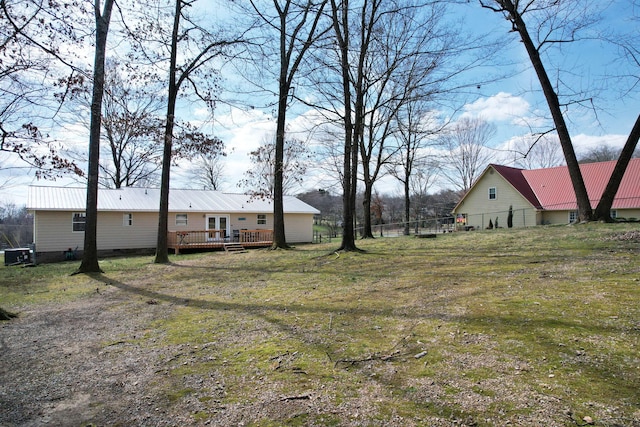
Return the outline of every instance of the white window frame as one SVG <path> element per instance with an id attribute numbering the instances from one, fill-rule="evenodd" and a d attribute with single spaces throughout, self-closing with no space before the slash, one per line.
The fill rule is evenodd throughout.
<path id="1" fill-rule="evenodd" d="M 187 226 L 188 224 L 188 214 L 184 213 L 186 214 L 176 214 L 175 217 L 175 225 L 178 226 Z"/>
<path id="2" fill-rule="evenodd" d="M 615 220 L 617 217 L 617 210 L 611 210 L 610 213 L 611 218 Z"/>
<path id="3" fill-rule="evenodd" d="M 576 222 L 578 218 L 578 212 L 576 211 L 570 211 L 569 214 L 569 222 L 570 224 Z"/>
<path id="4" fill-rule="evenodd" d="M 86 228 L 86 213 L 84 212 L 76 212 L 72 213 L 72 232 L 75 233 L 84 233 Z M 80 229 L 76 229 L 76 225 L 82 225 L 81 230 Z M 76 220 L 80 218 L 83 220 Z"/>
<path id="5" fill-rule="evenodd" d="M 257 225 L 266 225 L 267 223 L 267 215 L 265 214 L 257 214 Z"/>
<path id="6" fill-rule="evenodd" d="M 123 215 L 123 226 L 127 227 L 133 225 L 133 214 L 131 213 L 126 213 L 124 214 Z"/>
<path id="7" fill-rule="evenodd" d="M 488 200 L 496 200 L 497 198 L 497 188 L 495 187 L 489 187 L 488 192 Z M 493 193 L 492 192 L 493 189 Z M 492 196 L 493 195 L 493 198 Z"/>

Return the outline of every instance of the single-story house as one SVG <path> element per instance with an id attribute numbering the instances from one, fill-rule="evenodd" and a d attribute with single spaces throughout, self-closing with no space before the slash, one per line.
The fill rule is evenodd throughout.
<path id="1" fill-rule="evenodd" d="M 189 248 L 223 248 L 225 244 L 233 242 L 240 243 L 244 246 L 267 246 L 271 244 L 273 224 L 273 203 L 269 200 L 252 199 L 246 195 L 203 190 L 171 189 L 169 194 L 168 247 L 176 252 Z M 148 188 L 122 188 L 118 189 L 98 189 L 98 209 L 97 242 L 99 255 L 103 256 L 134 252 L 155 252 L 157 237 L 160 190 Z M 34 216 L 34 239 L 36 258 L 38 262 L 60 260 L 70 256 L 70 252 L 82 251 L 84 243 L 86 188 L 55 187 L 49 186 L 29 186 L 27 208 Z M 287 242 L 293 243 L 313 242 L 313 218 L 318 210 L 294 197 L 284 196 L 285 233 Z"/>
<path id="2" fill-rule="evenodd" d="M 520 227 L 551 224 L 566 224 L 574 222 L 577 218 L 577 203 L 567 166 L 530 170 L 490 164 L 452 211 L 459 227 L 482 229 L 487 228 L 490 220 L 493 226 L 507 227 L 508 212 L 511 206 L 513 227 Z M 613 218 L 632 220 L 640 219 L 640 158 L 631 159 L 613 203 L 611 214 Z M 615 161 L 580 164 L 581 171 L 592 207 L 595 209 L 606 186 L 616 163 Z"/>

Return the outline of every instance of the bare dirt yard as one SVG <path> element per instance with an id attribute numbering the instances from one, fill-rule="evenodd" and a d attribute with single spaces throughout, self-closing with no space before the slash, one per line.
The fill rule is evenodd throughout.
<path id="1" fill-rule="evenodd" d="M 605 229 L 594 234 L 559 236 L 556 244 L 549 241 L 560 229 L 536 236 L 505 230 L 497 234 L 471 233 L 427 239 L 394 238 L 361 243 L 366 254 L 330 254 L 331 245 L 278 252 L 260 251 L 234 255 L 214 253 L 173 257 L 171 265 L 157 266 L 144 259 L 103 261 L 104 274 L 68 276 L 74 265 L 0 270 L 1 307 L 20 314 L 18 318 L 0 323 L 0 426 L 278 426 L 282 425 L 315 426 L 640 426 L 640 320 L 638 316 L 640 232 Z M 466 253 L 465 266 L 457 260 Z"/>

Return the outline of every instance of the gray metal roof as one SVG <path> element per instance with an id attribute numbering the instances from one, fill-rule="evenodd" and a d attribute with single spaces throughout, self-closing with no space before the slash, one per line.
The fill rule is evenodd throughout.
<path id="1" fill-rule="evenodd" d="M 174 212 L 240 213 L 266 213 L 273 212 L 273 204 L 271 200 L 251 200 L 249 195 L 226 193 L 216 191 L 181 189 L 171 189 L 169 193 L 169 211 Z M 126 187 L 119 189 L 98 189 L 98 211 L 155 212 L 159 209 L 160 189 Z M 86 188 L 59 187 L 47 186 L 30 186 L 28 192 L 27 209 L 33 211 L 44 210 L 67 211 L 84 211 L 86 206 Z M 318 214 L 318 210 L 296 198 L 291 196 L 284 196 L 284 213 L 295 213 Z"/>

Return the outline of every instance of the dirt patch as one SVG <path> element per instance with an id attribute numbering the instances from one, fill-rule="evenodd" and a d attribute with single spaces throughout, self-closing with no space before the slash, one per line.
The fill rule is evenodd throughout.
<path id="1" fill-rule="evenodd" d="M 145 325 L 165 308 L 138 303 L 125 303 L 119 300 L 118 291 L 113 289 L 79 301 L 38 307 L 37 311 L 23 311 L 15 321 L 2 324 L 0 356 L 2 360 L 0 371 L 3 380 L 0 389 L 0 424 L 9 426 L 78 425 L 88 422 L 100 424 L 123 425 L 139 424 L 154 420 L 160 422 L 164 417 L 155 413 L 154 402 L 158 400 L 151 386 L 162 354 L 126 342 L 144 333 Z"/>
<path id="2" fill-rule="evenodd" d="M 98 425 L 122 426 L 141 425 L 167 426 L 202 425 L 246 425 L 263 420 L 298 420 L 304 425 L 346 425 L 369 425 L 362 416 L 373 406 L 365 393 L 353 402 L 335 407 L 329 398 L 330 390 L 319 393 L 325 386 L 311 384 L 309 393 L 287 395 L 269 386 L 263 387 L 253 395 L 227 402 L 225 380 L 212 371 L 208 376 L 184 374 L 178 381 L 171 371 L 177 366 L 186 366 L 207 349 L 184 346 L 140 346 L 139 338 L 149 333 L 155 320 L 169 315 L 176 306 L 140 298 L 134 301 L 128 300 L 119 289 L 108 287 L 91 297 L 73 302 L 40 306 L 35 310 L 25 310 L 13 321 L 0 323 L 0 378 L 0 426 L 67 426 Z M 407 425 L 400 422 L 386 425 Z"/>
<path id="3" fill-rule="evenodd" d="M 632 230 L 622 233 L 618 233 L 605 239 L 605 240 L 626 241 L 640 243 L 640 230 Z"/>

